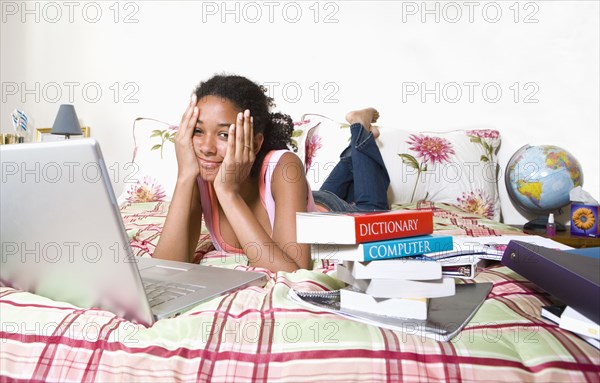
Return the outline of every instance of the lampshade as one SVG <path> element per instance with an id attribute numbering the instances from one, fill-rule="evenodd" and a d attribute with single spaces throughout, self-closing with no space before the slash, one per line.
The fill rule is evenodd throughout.
<path id="1" fill-rule="evenodd" d="M 83 135 L 74 106 L 69 104 L 60 105 L 58 112 L 50 134 L 65 135 L 67 139 L 71 135 Z"/>

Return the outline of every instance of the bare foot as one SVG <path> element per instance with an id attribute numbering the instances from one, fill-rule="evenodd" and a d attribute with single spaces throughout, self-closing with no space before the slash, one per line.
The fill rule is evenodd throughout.
<path id="1" fill-rule="evenodd" d="M 346 119 L 350 125 L 355 123 L 359 123 L 368 131 L 372 132 L 376 139 L 379 135 L 379 131 L 377 127 L 371 126 L 371 122 L 372 123 L 376 122 L 379 117 L 379 113 L 376 109 L 372 108 L 363 109 L 352 111 L 346 114 Z"/>

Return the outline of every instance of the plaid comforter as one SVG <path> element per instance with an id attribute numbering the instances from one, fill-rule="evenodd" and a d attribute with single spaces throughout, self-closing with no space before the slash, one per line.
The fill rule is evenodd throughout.
<path id="1" fill-rule="evenodd" d="M 83 309 L 6 287 L 0 288 L 0 381 L 110 381 L 315 382 L 398 382 L 473 382 L 477 381 L 600 382 L 600 352 L 578 337 L 540 318 L 540 307 L 550 303 L 548 296 L 531 283 L 504 267 L 497 265 L 483 271 L 471 282 L 488 281 L 494 284 L 490 295 L 465 329 L 449 342 L 439 342 L 412 334 L 392 331 L 348 320 L 329 313 L 308 310 L 287 299 L 288 290 L 329 290 L 341 287 L 331 266 L 318 265 L 314 270 L 273 273 L 240 265 L 239 260 L 210 252 L 202 261 L 208 264 L 265 272 L 269 280 L 266 286 L 249 288 L 206 302 L 175 318 L 160 320 L 149 328 L 125 321 L 108 312 L 96 309 Z M 141 255 L 143 246 L 152 248 L 164 209 L 158 204 L 137 205 L 124 208 L 124 217 L 133 242 L 138 241 L 137 252 Z M 510 229 L 499 224 L 486 223 L 475 217 L 468 217 L 451 207 L 436 205 L 436 224 L 451 230 L 501 234 Z M 198 255 L 210 250 L 210 245 L 200 240 Z"/>

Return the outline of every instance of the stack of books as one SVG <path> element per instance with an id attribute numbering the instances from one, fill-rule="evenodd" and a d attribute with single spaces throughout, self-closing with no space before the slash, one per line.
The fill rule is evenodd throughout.
<path id="1" fill-rule="evenodd" d="M 455 284 L 453 278 L 442 278 L 442 264 L 426 255 L 432 253 L 437 254 L 454 249 L 452 236 L 442 235 L 430 235 L 433 231 L 433 213 L 429 210 L 401 210 L 379 213 L 297 213 L 297 239 L 299 243 L 311 243 L 311 252 L 313 259 L 335 260 L 338 278 L 347 283 L 348 287 L 340 291 L 340 308 L 349 311 L 366 312 L 378 315 L 402 318 L 427 319 L 429 299 L 455 295 Z"/>

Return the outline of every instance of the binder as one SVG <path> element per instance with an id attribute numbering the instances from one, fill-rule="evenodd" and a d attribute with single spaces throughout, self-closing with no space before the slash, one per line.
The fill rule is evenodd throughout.
<path id="1" fill-rule="evenodd" d="M 572 307 L 596 323 L 600 323 L 600 276 L 600 259 L 588 256 L 584 256 L 564 251 L 552 249 L 520 241 L 511 240 L 508 245 L 502 257 L 502 264 L 508 267 L 535 284 L 567 305 Z"/>

